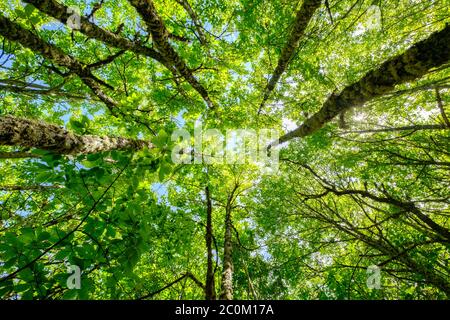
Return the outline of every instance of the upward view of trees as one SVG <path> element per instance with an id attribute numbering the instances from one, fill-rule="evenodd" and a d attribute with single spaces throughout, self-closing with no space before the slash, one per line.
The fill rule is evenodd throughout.
<path id="1" fill-rule="evenodd" d="M 88 0 L 16 0 L 0 2 L 0 298 L 10 299 L 450 299 L 450 4 L 445 0 Z M 279 164 L 270 168 L 248 156 L 245 162 L 219 161 L 221 154 L 210 149 L 218 142 L 208 135 L 196 141 L 193 134 L 200 125 L 203 130 L 214 129 L 226 136 L 227 130 L 277 129 L 280 137 L 258 147 L 279 157 Z M 188 147 L 173 153 L 177 143 L 171 134 L 181 129 L 192 133 Z M 182 163 L 173 160 L 175 153 L 190 160 Z M 230 145 L 242 143 L 237 136 Z"/>

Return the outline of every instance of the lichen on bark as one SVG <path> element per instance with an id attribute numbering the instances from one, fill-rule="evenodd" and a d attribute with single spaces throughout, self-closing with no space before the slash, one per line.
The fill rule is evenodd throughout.
<path id="1" fill-rule="evenodd" d="M 0 145 L 18 146 L 28 148 L 34 148 L 46 150 L 59 154 L 73 155 L 95 153 L 116 150 L 139 150 L 145 148 L 152 148 L 153 144 L 147 141 L 131 139 L 120 137 L 115 137 L 88 135 L 78 135 L 58 126 L 44 122 L 10 116 L 2 116 L 0 119 Z"/>

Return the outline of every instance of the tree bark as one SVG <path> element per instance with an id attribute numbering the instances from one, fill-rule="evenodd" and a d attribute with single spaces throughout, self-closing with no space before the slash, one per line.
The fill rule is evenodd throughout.
<path id="1" fill-rule="evenodd" d="M 304 33 L 314 13 L 319 7 L 321 3 L 321 0 L 304 0 L 300 8 L 297 13 L 293 29 L 287 42 L 283 48 L 277 66 L 264 91 L 264 95 L 263 100 L 259 108 L 258 115 L 262 110 L 271 93 L 274 89 L 281 76 L 285 71 L 288 65 L 299 45 L 300 41 L 304 35 Z"/>
<path id="2" fill-rule="evenodd" d="M 36 148 L 50 151 L 59 154 L 65 154 L 70 155 L 94 153 L 115 150 L 139 150 L 145 148 L 152 148 L 153 144 L 147 141 L 136 140 L 120 137 L 114 137 L 87 135 L 79 135 L 68 131 L 58 126 L 40 121 L 37 121 L 9 116 L 0 117 L 0 145 L 18 146 L 29 148 Z"/>
<path id="3" fill-rule="evenodd" d="M 0 191 L 40 191 L 65 188 L 63 187 L 65 186 L 57 185 L 27 185 L 23 186 L 19 185 L 0 185 Z"/>
<path id="4" fill-rule="evenodd" d="M 225 227 L 224 246 L 224 250 L 222 282 L 222 291 L 220 297 L 221 300 L 233 300 L 233 275 L 234 267 L 232 259 L 232 226 L 231 209 L 228 205 L 226 209 Z"/>
<path id="5" fill-rule="evenodd" d="M 205 236 L 207 252 L 207 268 L 205 292 L 205 300 L 215 300 L 216 298 L 215 286 L 213 266 L 212 239 L 213 234 L 212 221 L 212 205 L 209 188 L 208 186 L 205 187 L 206 203 L 207 207 L 206 214 L 207 217 L 206 222 L 206 232 Z"/>
<path id="6" fill-rule="evenodd" d="M 302 125 L 271 143 L 271 146 L 286 142 L 294 138 L 303 137 L 310 135 L 318 130 L 340 113 L 354 107 L 360 107 L 365 103 L 375 98 L 379 97 L 392 91 L 396 85 L 417 79 L 428 73 L 433 68 L 439 67 L 449 61 L 450 57 L 450 23 L 442 30 L 434 33 L 426 39 L 419 42 L 411 47 L 403 53 L 385 62 L 378 68 L 369 72 L 359 81 L 347 87 L 338 94 L 333 94 L 328 98 L 319 111 L 305 121 Z"/>
<path id="7" fill-rule="evenodd" d="M 165 60 L 174 67 L 185 79 L 202 97 L 210 109 L 214 109 L 215 107 L 206 90 L 193 75 L 192 72 L 171 45 L 168 40 L 169 36 L 168 32 L 161 17 L 159 16 L 152 0 L 129 0 L 130 4 L 135 8 L 147 25 L 148 31 L 151 35 L 156 48 L 161 53 Z"/>
<path id="8" fill-rule="evenodd" d="M 224 250 L 222 281 L 221 285 L 222 285 L 220 297 L 221 300 L 233 300 L 233 277 L 234 267 L 232 257 L 232 253 L 233 249 L 232 244 L 232 231 L 233 227 L 232 220 L 232 206 L 234 199 L 234 195 L 238 187 L 237 183 L 228 197 L 227 202 L 225 208 L 226 213 L 225 218 Z"/>
<path id="9" fill-rule="evenodd" d="M 445 111 L 444 107 L 440 93 L 439 88 L 436 87 L 435 90 L 436 95 L 437 103 L 439 109 L 444 122 L 449 129 L 450 127 L 450 121 L 447 116 Z"/>

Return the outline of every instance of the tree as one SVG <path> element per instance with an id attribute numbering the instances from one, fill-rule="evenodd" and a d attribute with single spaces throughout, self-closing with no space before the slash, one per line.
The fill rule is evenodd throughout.
<path id="1" fill-rule="evenodd" d="M 450 298 L 450 245 L 449 153 L 450 13 L 446 1 L 284 1 L 128 0 L 84 1 L 30 0 L 0 4 L 0 296 L 5 299 L 442 299 Z M 269 169 L 250 152 L 257 146 L 268 156 L 279 155 L 280 165 Z M 278 129 L 281 137 L 266 142 L 251 140 L 265 129 Z M 80 270 L 80 289 L 68 285 L 69 269 Z M 225 157 L 241 144 L 245 163 Z M 226 136 L 230 129 L 247 129 L 250 136 Z M 372 270 L 379 270 L 379 288 L 369 285 Z M 182 149 L 174 136 L 183 136 Z"/>

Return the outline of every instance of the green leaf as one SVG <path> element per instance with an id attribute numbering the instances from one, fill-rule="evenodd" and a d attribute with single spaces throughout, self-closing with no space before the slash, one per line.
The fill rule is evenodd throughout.
<path id="1" fill-rule="evenodd" d="M 20 238 L 20 240 L 27 243 L 32 242 L 35 238 L 35 232 L 33 228 L 29 227 L 25 227 L 20 230 L 21 234 L 19 238 Z"/>
<path id="2" fill-rule="evenodd" d="M 160 130 L 157 135 L 152 141 L 154 145 L 160 149 L 163 149 L 169 141 L 169 137 L 167 133 L 163 130 Z"/>
<path id="3" fill-rule="evenodd" d="M 65 292 L 62 298 L 65 300 L 74 300 L 78 298 L 78 290 L 76 289 L 70 289 Z"/>
<path id="4" fill-rule="evenodd" d="M 160 181 L 162 182 L 167 175 L 170 174 L 171 170 L 171 165 L 166 162 L 162 162 L 160 166 L 158 174 L 159 180 Z"/>
<path id="5" fill-rule="evenodd" d="M 86 160 L 93 162 L 101 158 L 103 156 L 99 153 L 95 153 L 93 154 L 88 154 L 86 158 L 88 159 Z"/>
<path id="6" fill-rule="evenodd" d="M 30 4 L 26 4 L 24 8 L 25 15 L 29 18 L 33 13 L 35 9 L 35 7 L 34 6 Z"/>

